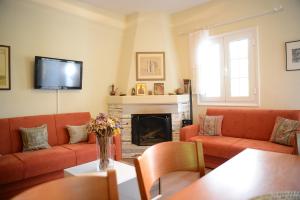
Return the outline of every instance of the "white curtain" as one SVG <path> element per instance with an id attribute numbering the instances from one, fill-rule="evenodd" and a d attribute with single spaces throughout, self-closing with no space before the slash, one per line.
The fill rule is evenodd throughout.
<path id="1" fill-rule="evenodd" d="M 205 59 L 205 50 L 207 50 L 206 46 L 209 40 L 209 30 L 199 30 L 201 31 L 194 32 L 189 34 L 189 38 L 190 58 L 190 68 L 192 84 L 192 90 L 193 94 L 199 94 L 200 92 L 200 80 L 199 78 L 200 70 L 203 64 L 203 59 Z"/>

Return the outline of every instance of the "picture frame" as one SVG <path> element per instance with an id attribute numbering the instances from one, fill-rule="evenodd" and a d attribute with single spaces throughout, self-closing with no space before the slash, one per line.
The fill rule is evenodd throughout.
<path id="1" fill-rule="evenodd" d="M 286 71 L 291 71 L 300 70 L 300 40 L 296 40 L 298 41 L 293 41 L 287 42 L 285 43 L 286 53 Z"/>
<path id="2" fill-rule="evenodd" d="M 154 95 L 164 95 L 164 83 L 154 83 Z"/>
<path id="3" fill-rule="evenodd" d="M 150 81 L 157 80 L 165 80 L 165 53 L 163 52 L 136 52 L 136 80 L 139 81 L 145 81 L 152 80 Z"/>
<path id="4" fill-rule="evenodd" d="M 11 82 L 10 65 L 10 46 L 2 45 L 0 45 L 0 90 L 10 90 L 11 88 Z"/>
<path id="5" fill-rule="evenodd" d="M 145 83 L 136 83 L 136 95 L 141 96 L 148 94 L 147 93 L 147 88 Z"/>

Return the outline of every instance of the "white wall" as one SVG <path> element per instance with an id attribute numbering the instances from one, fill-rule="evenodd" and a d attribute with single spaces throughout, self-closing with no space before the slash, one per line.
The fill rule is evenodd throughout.
<path id="1" fill-rule="evenodd" d="M 0 44 L 11 46 L 11 91 L 0 91 L 0 118 L 26 115 L 45 114 L 56 113 L 56 92 L 48 90 L 37 90 L 33 89 L 33 74 L 34 55 L 44 56 L 78 60 L 83 60 L 83 86 L 82 90 L 59 91 L 59 113 L 82 111 L 89 111 L 94 115 L 99 112 L 105 112 L 107 107 L 106 102 L 106 96 L 108 95 L 109 85 L 115 82 L 118 62 L 121 46 L 123 30 L 114 26 L 109 26 L 110 21 L 103 23 L 75 15 L 70 12 L 66 12 L 45 6 L 26 0 L 0 0 Z"/>
<path id="2" fill-rule="evenodd" d="M 261 102 L 261 108 L 290 109 L 300 109 L 300 71 L 285 71 L 285 42 L 289 41 L 300 40 L 300 28 L 299 24 L 300 14 L 300 0 L 232 0 L 216 0 L 195 8 L 176 14 L 172 16 L 173 22 L 173 28 L 176 41 L 176 47 L 182 74 L 183 77 L 191 77 L 189 66 L 188 34 L 179 34 L 182 33 L 191 32 L 200 27 L 222 23 L 239 18 L 264 12 L 282 4 L 284 11 L 275 14 L 264 16 L 230 24 L 211 29 L 210 34 L 215 35 L 230 32 L 251 27 L 258 27 L 260 78 Z M 207 107 L 194 106 L 195 116 L 199 112 L 204 112 Z"/>
<path id="3" fill-rule="evenodd" d="M 127 26 L 124 32 L 121 57 L 119 65 L 117 87 L 119 87 L 120 91 L 124 93 L 130 94 L 130 90 L 134 87 L 137 82 L 146 82 L 148 90 L 153 91 L 153 83 L 158 82 L 164 83 L 165 89 L 165 95 L 169 92 L 174 92 L 175 89 L 178 88 L 183 81 L 178 73 L 179 66 L 178 66 L 173 37 L 168 14 L 158 13 L 139 13 L 127 17 Z M 136 52 L 157 52 L 162 50 L 165 54 L 166 77 L 165 81 L 136 81 Z"/>

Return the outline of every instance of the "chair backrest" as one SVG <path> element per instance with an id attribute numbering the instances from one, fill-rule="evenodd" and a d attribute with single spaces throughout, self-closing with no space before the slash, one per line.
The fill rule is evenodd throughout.
<path id="1" fill-rule="evenodd" d="M 205 174 L 205 170 L 202 145 L 200 142 L 164 142 L 152 146 L 145 151 L 142 155 L 134 160 L 140 191 L 141 196 L 142 200 L 146 200 L 151 199 L 150 191 L 153 184 L 158 179 L 162 176 L 167 174 L 171 172 L 180 171 L 197 171 L 200 173 L 200 177 Z"/>
<path id="2" fill-rule="evenodd" d="M 91 176 L 77 176 L 64 178 L 56 180 L 39 185 L 27 190 L 20 194 L 14 197 L 13 200 L 35 200 L 39 199 L 48 200 L 79 200 L 83 199 L 96 200 L 118 200 L 118 192 L 117 187 L 116 172 L 113 170 L 108 170 L 107 177 Z"/>

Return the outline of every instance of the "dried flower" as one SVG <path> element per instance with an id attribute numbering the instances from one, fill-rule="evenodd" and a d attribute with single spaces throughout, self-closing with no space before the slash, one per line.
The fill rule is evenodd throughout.
<path id="1" fill-rule="evenodd" d="M 121 125 L 119 119 L 112 117 L 108 116 L 108 115 L 103 113 L 99 113 L 96 117 L 95 119 L 91 119 L 88 125 L 87 129 L 89 133 L 93 133 L 94 132 L 97 136 L 104 137 L 109 137 L 121 132 L 120 131 Z"/>

